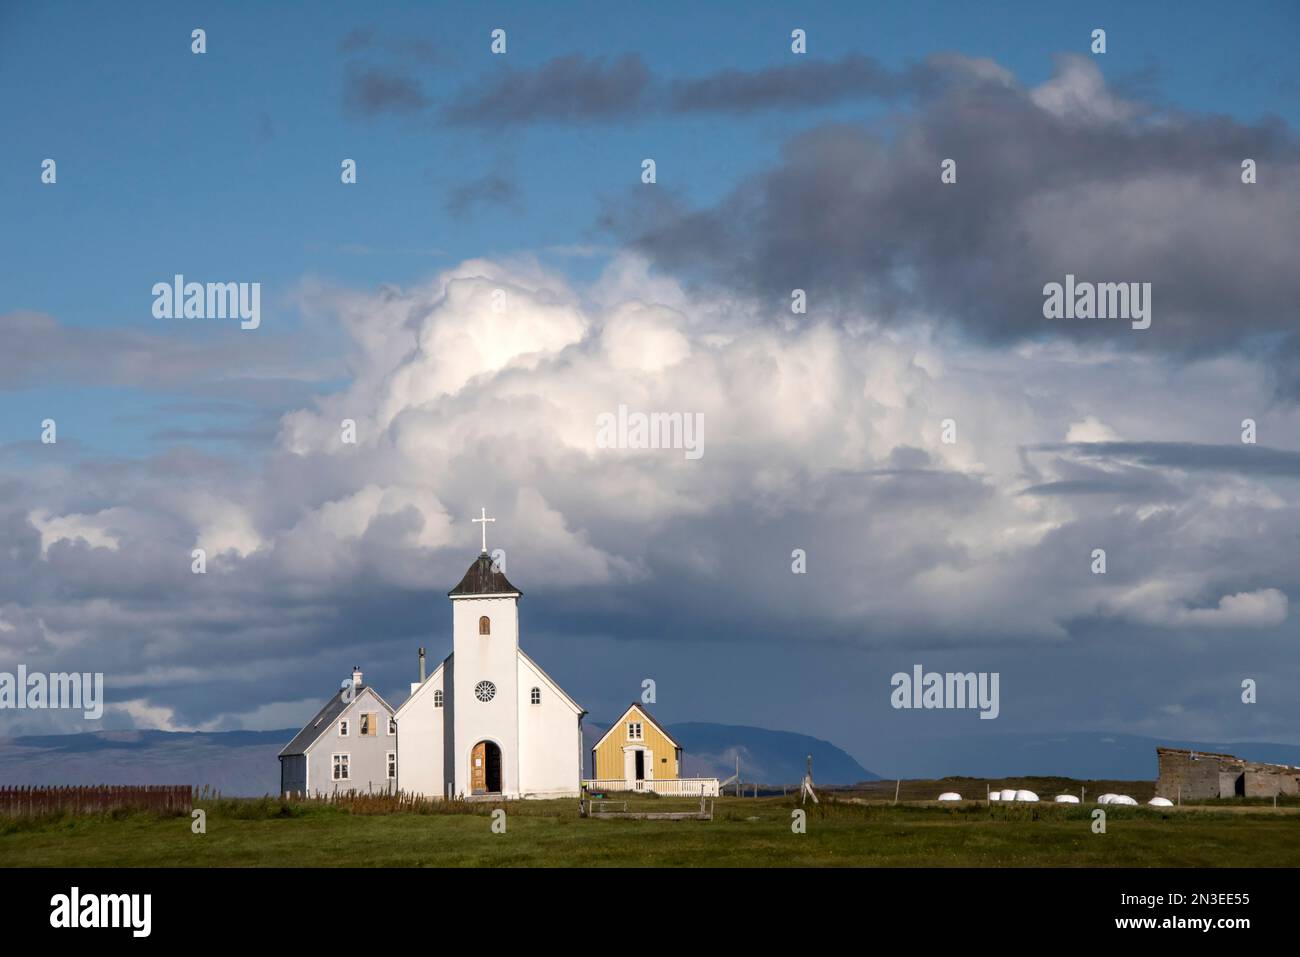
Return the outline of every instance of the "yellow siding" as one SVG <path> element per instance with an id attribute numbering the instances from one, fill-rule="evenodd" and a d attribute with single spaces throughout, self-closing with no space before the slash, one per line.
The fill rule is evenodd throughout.
<path id="1" fill-rule="evenodd" d="M 676 780 L 679 776 L 676 747 L 639 708 L 633 707 L 619 719 L 611 732 L 595 750 L 595 777 L 599 779 L 621 779 L 625 778 L 624 748 L 633 745 L 639 745 L 653 753 L 653 772 L 647 771 L 646 777 L 658 780 Z M 628 740 L 628 723 L 638 721 L 642 724 L 642 739 L 638 741 Z"/>

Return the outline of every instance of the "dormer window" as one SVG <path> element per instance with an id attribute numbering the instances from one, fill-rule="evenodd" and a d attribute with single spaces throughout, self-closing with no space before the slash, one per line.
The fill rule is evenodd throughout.
<path id="1" fill-rule="evenodd" d="M 490 635 L 490 619 L 486 616 L 481 616 L 479 620 L 479 636 L 486 636 Z"/>

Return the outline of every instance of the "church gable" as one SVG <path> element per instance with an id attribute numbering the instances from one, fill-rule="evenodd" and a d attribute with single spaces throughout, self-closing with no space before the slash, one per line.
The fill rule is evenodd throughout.
<path id="1" fill-rule="evenodd" d="M 444 691 L 442 705 L 446 706 L 444 684 L 446 672 L 453 656 L 449 654 L 428 676 L 422 684 L 415 684 L 411 693 L 403 704 L 398 707 L 394 715 L 399 721 L 399 730 L 401 718 L 413 708 L 421 707 L 421 702 L 430 707 L 434 707 L 435 692 Z"/>
<path id="2" fill-rule="evenodd" d="M 520 648 L 517 653 L 520 664 L 520 689 L 526 689 L 529 696 L 529 704 L 533 703 L 532 698 L 533 687 L 554 696 L 576 715 L 584 715 L 588 713 L 575 701 L 534 661 Z"/>

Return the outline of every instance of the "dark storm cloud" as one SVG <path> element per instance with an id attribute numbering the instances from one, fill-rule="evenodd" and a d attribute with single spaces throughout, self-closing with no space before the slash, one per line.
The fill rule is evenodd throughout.
<path id="1" fill-rule="evenodd" d="M 349 31 L 340 41 L 338 48 L 340 53 L 347 55 L 361 55 L 379 50 L 385 51 L 401 59 L 423 64 L 433 64 L 439 61 L 438 50 L 432 41 L 425 37 L 407 36 L 377 40 L 377 30 L 372 26 L 358 26 Z"/>
<path id="2" fill-rule="evenodd" d="M 1029 487 L 1019 494 L 1039 496 L 1064 495 L 1114 495 L 1143 500 L 1155 498 L 1169 498 L 1173 488 L 1168 482 L 1156 477 L 1125 476 L 1121 477 L 1102 476 L 1094 478 L 1079 478 L 1043 483 Z"/>
<path id="3" fill-rule="evenodd" d="M 518 198 L 518 190 L 514 181 L 502 172 L 490 172 L 482 176 L 453 188 L 449 193 L 444 205 L 447 212 L 458 218 L 467 215 L 475 206 L 496 204 L 498 205 L 512 203 Z"/>
<path id="4" fill-rule="evenodd" d="M 373 27 L 367 26 L 360 26 L 352 29 L 341 39 L 338 50 L 345 53 L 355 53 L 367 49 L 372 43 L 375 31 Z"/>
<path id="5" fill-rule="evenodd" d="M 491 127 L 539 122 L 590 122 L 634 119 L 650 115 L 704 113 L 743 114 L 769 109 L 806 109 L 854 99 L 892 99 L 933 94 L 951 84 L 1006 84 L 1006 74 L 990 62 L 940 54 L 893 72 L 870 57 L 854 52 L 834 61 L 810 59 L 754 70 L 727 69 L 693 78 L 670 80 L 655 75 L 641 57 L 633 53 L 614 60 L 571 54 L 550 60 L 535 69 L 510 70 L 482 85 L 466 85 L 444 115 L 458 125 Z"/>
<path id="6" fill-rule="evenodd" d="M 792 138 L 778 164 L 740 184 L 714 207 L 690 208 L 654 189 L 608 205 L 601 223 L 661 267 L 689 279 L 787 302 L 793 288 L 807 289 L 813 308 L 842 306 L 897 325 L 931 317 L 991 343 L 1053 335 L 1121 341 L 1126 348 L 1155 348 L 1192 354 L 1234 346 L 1257 334 L 1291 335 L 1298 329 L 1295 305 L 1300 288 L 1292 251 L 1300 245 L 1300 145 L 1291 130 L 1273 121 L 1250 126 L 1227 118 L 1163 114 L 1116 100 L 1090 62 L 1065 58 L 1052 82 L 1034 90 L 992 81 L 988 73 L 951 71 L 937 96 L 925 98 L 888 139 L 860 125 L 825 125 Z M 1152 327 L 1135 332 L 1125 320 L 1050 320 L 1043 318 L 1044 284 L 1064 281 L 1068 272 L 1083 281 L 1152 283 Z M 1262 170 L 1258 184 L 1242 184 L 1240 163 L 1249 156 Z M 957 160 L 957 184 L 940 184 L 940 163 L 947 157 Z"/>
<path id="7" fill-rule="evenodd" d="M 1274 394 L 1283 401 L 1300 402 L 1300 333 L 1286 338 L 1273 355 L 1271 371 Z"/>
<path id="8" fill-rule="evenodd" d="M 835 61 L 813 61 L 794 63 L 752 71 L 730 69 L 700 78 L 673 82 L 668 89 L 667 108 L 677 112 L 745 112 L 762 109 L 818 106 L 854 97 L 895 97 L 918 90 L 923 74 L 916 72 L 906 74 L 892 73 L 872 58 L 854 53 Z"/>
<path id="9" fill-rule="evenodd" d="M 444 110 L 445 119 L 457 125 L 490 127 L 539 121 L 562 122 L 586 122 L 624 118 L 643 110 L 652 80 L 651 72 L 639 55 L 627 55 L 613 59 L 572 54 L 550 60 L 534 70 L 505 69 L 498 77 L 480 88 L 463 90 L 455 103 Z"/>
<path id="10" fill-rule="evenodd" d="M 0 352 L 0 391 L 73 381 L 81 385 L 122 385 L 201 392 L 206 384 L 219 381 L 221 399 L 285 399 L 285 391 L 300 396 L 306 380 L 301 343 L 277 336 L 250 336 L 237 330 L 233 335 L 215 337 L 192 326 L 159 326 L 163 328 L 195 330 L 180 335 L 151 334 L 131 328 L 105 329 L 67 325 L 44 313 L 17 311 L 0 315 L 0 337 L 6 345 Z M 294 381 L 279 381 L 278 370 L 293 361 Z M 142 296 L 142 313 L 149 308 L 149 299 Z M 331 373 L 318 370 L 321 377 Z"/>
<path id="11" fill-rule="evenodd" d="M 1150 468 L 1195 471 L 1223 471 L 1258 477 L 1300 478 L 1300 452 L 1246 444 L 1220 445 L 1180 442 L 1096 442 L 1090 443 L 1046 444 L 1031 447 L 1031 451 L 1067 451 L 1082 457 L 1127 460 Z"/>
<path id="12" fill-rule="evenodd" d="M 344 88 L 344 103 L 348 111 L 358 116 L 373 116 L 384 113 L 419 113 L 428 103 L 419 81 L 403 72 L 381 67 L 352 68 L 347 75 Z"/>

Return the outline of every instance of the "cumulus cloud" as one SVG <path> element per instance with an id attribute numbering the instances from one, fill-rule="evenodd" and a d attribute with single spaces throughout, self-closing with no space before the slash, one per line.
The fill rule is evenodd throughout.
<path id="1" fill-rule="evenodd" d="M 412 287 L 358 291 L 304 284 L 299 305 L 305 314 L 331 317 L 349 337 L 348 382 L 283 415 L 274 448 L 260 459 L 235 461 L 176 453 L 89 472 L 77 464 L 7 477 L 0 524 L 0 649 L 7 660 L 107 671 L 110 702 L 133 702 L 105 721 L 163 721 L 170 727 L 228 727 L 267 720 L 337 682 L 340 663 L 406 661 L 415 645 L 446 640 L 437 595 L 457 581 L 479 544 L 469 517 L 486 505 L 498 520 L 488 538 L 529 598 L 535 631 L 705 643 L 724 633 L 730 641 L 872 648 L 1070 642 L 1092 622 L 1154 634 L 1270 633 L 1287 622 L 1287 595 L 1299 585 L 1289 554 L 1300 525 L 1292 494 L 1300 451 L 1239 444 L 1212 382 L 1248 383 L 1244 405 L 1268 406 L 1257 360 L 1217 358 L 1175 367 L 1152 355 L 1041 347 L 1030 364 L 1018 351 L 951 345 L 937 319 L 904 330 L 873 322 L 759 322 L 767 306 L 738 294 L 693 294 L 636 258 L 618 258 L 591 284 L 577 285 L 529 260 L 470 260 Z M 673 450 L 599 447 L 597 416 L 618 409 L 703 414 L 707 445 L 696 462 Z M 1295 410 L 1271 409 L 1266 434 L 1300 435 Z M 1099 545 L 1109 552 L 1108 575 L 1090 574 L 1089 554 Z M 192 548 L 209 550 L 208 574 L 190 574 Z M 807 551 L 809 574 L 790 574 L 791 550 Z M 1166 397 L 1158 408 L 1133 407 L 1137 393 Z M 958 442 L 943 441 L 941 422 L 956 421 Z M 356 422 L 356 444 L 342 441 L 345 419 Z"/>
<path id="2" fill-rule="evenodd" d="M 109 508 L 92 515 L 70 514 L 55 516 L 44 510 L 34 510 L 28 517 L 40 533 L 42 557 L 47 557 L 51 545 L 57 542 L 68 542 L 83 544 L 92 548 L 119 549 L 120 537 L 112 531 L 113 514 L 120 511 Z"/>
<path id="3" fill-rule="evenodd" d="M 1130 589 L 1114 600 L 1116 614 L 1130 617 L 1144 624 L 1159 627 L 1187 627 L 1199 629 L 1264 629 L 1281 625 L 1288 617 L 1289 602 L 1285 593 L 1275 587 L 1221 596 L 1215 605 L 1196 608 L 1187 601 L 1190 586 L 1187 580 L 1156 580 Z"/>
<path id="4" fill-rule="evenodd" d="M 1292 394 L 1295 276 L 1288 254 L 1300 241 L 1300 140 L 1276 120 L 1254 124 L 1164 110 L 1118 97 L 1090 59 L 1060 57 L 1054 77 L 1034 88 L 950 60 L 945 76 L 884 132 L 856 123 L 822 124 L 792 135 L 778 163 L 749 177 L 712 205 L 692 206 L 669 190 L 641 190 L 607 201 L 601 224 L 672 274 L 703 289 L 737 290 L 775 303 L 806 289 L 812 313 L 860 322 L 863 315 L 897 329 L 932 319 L 976 341 L 1005 344 L 1054 338 L 1195 357 L 1250 345 L 1268 353 L 1280 393 Z M 1068 275 L 1090 282 L 1150 282 L 1153 326 L 1138 334 L 1125 323 L 1043 318 L 1043 287 Z M 1247 186 L 1240 179 L 1242 158 L 1250 157 L 1276 177 Z M 940 162 L 951 157 L 957 164 L 957 183 L 941 184 Z"/>

